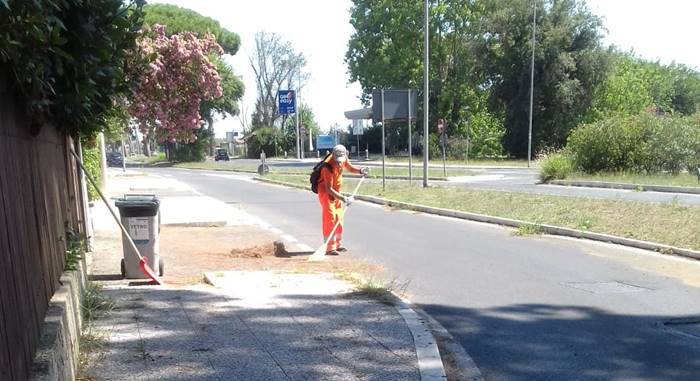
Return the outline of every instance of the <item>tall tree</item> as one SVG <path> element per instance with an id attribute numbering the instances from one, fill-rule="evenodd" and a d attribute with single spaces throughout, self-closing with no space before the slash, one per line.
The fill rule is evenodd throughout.
<path id="1" fill-rule="evenodd" d="M 162 25 L 155 25 L 152 31 L 143 31 L 137 42 L 137 48 L 133 60 L 141 65 L 132 64 L 132 77 L 137 78 L 138 84 L 134 90 L 128 108 L 129 112 L 137 121 L 147 141 L 154 132 L 162 141 L 177 142 L 193 142 L 196 138 L 195 131 L 201 128 L 203 121 L 199 112 L 201 100 L 211 100 L 221 96 L 223 92 L 219 75 L 214 65 L 209 59 L 209 54 L 220 54 L 221 48 L 210 33 L 201 40 L 190 31 L 168 37 Z M 148 155 L 148 143 L 144 150 Z"/>
<path id="2" fill-rule="evenodd" d="M 252 119 L 252 129 L 276 126 L 281 116 L 279 113 L 276 99 L 278 90 L 287 89 L 295 89 L 299 92 L 308 78 L 308 74 L 301 73 L 307 62 L 303 54 L 295 51 L 289 42 L 283 41 L 281 37 L 274 33 L 258 32 L 255 37 L 255 49 L 250 59 L 250 64 L 254 72 L 258 94 Z"/>
<path id="3" fill-rule="evenodd" d="M 166 25 L 169 34 L 175 34 L 188 31 L 195 33 L 202 37 L 207 33 L 213 34 L 217 42 L 222 48 L 226 54 L 235 55 L 240 47 L 240 37 L 236 34 L 222 27 L 219 22 L 189 9 L 167 4 L 149 4 L 144 7 L 145 15 L 144 24 L 151 26 L 157 24 Z"/>
<path id="4" fill-rule="evenodd" d="M 240 39 L 238 35 L 222 27 L 219 22 L 189 9 L 167 4 L 155 4 L 145 6 L 145 25 L 152 25 L 156 24 L 165 25 L 168 35 L 177 34 L 183 32 L 191 32 L 203 38 L 207 33 L 212 33 L 225 54 L 235 55 L 240 47 Z M 210 55 L 209 59 L 213 62 L 220 77 L 223 95 L 215 99 L 209 100 L 203 100 L 200 104 L 200 115 L 207 123 L 209 131 L 208 136 L 214 136 L 213 125 L 214 119 L 217 115 L 223 118 L 237 115 L 240 111 L 238 105 L 245 89 L 242 81 L 220 55 Z M 211 138 L 210 154 L 212 154 L 214 142 Z"/>
<path id="5" fill-rule="evenodd" d="M 560 147 L 564 144 L 570 130 L 582 120 L 591 104 L 594 89 L 605 77 L 608 66 L 607 56 L 601 46 L 602 20 L 590 12 L 583 0 L 544 0 L 535 2 L 537 9 L 537 20 L 533 123 L 533 152 L 548 146 Z M 510 154 L 520 157 L 526 156 L 527 150 L 530 80 L 530 70 L 533 9 L 533 2 L 518 0 L 494 0 L 484 3 L 483 16 L 476 25 L 474 32 L 475 44 L 475 55 L 479 61 L 478 68 L 484 72 L 485 85 L 489 86 L 491 109 L 504 112 L 506 132 L 504 139 L 504 146 Z"/>
<path id="6" fill-rule="evenodd" d="M 372 90 L 378 88 L 422 88 L 423 78 L 423 2 L 400 0 L 353 0 L 351 11 L 351 23 L 355 30 L 349 41 L 346 56 L 351 81 L 359 81 L 363 89 L 363 102 L 369 104 Z M 431 122 L 440 117 L 447 120 L 451 133 L 465 134 L 467 116 L 484 108 L 485 104 L 479 102 L 481 89 L 477 85 L 480 81 L 475 65 L 476 61 L 470 50 L 472 41 L 470 30 L 478 11 L 472 3 L 461 0 L 442 0 L 431 5 L 430 40 L 430 92 Z M 418 118 L 418 126 L 422 126 L 422 118 Z M 419 112 L 424 108 L 419 101 Z"/>

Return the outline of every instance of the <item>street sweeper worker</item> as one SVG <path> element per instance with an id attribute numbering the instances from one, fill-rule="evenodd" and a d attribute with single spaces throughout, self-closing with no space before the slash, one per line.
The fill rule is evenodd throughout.
<path id="1" fill-rule="evenodd" d="M 341 202 L 350 205 L 354 200 L 353 196 L 344 196 L 341 191 L 344 170 L 365 176 L 369 174 L 369 167 L 360 168 L 353 166 L 348 158 L 347 149 L 342 145 L 336 145 L 333 149 L 332 153 L 325 159 L 326 164 L 322 166 L 320 176 L 318 183 L 318 197 L 321 205 L 322 213 L 322 226 L 324 238 L 324 243 L 327 239 L 326 251 L 326 255 L 336 255 L 347 250 L 341 245 L 343 229 L 343 211 Z M 329 240 L 330 233 L 337 222 L 340 222 L 333 235 Z"/>

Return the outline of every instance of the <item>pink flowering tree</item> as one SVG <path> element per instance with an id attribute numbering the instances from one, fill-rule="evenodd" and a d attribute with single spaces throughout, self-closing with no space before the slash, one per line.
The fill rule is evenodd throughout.
<path id="1" fill-rule="evenodd" d="M 200 102 L 213 100 L 222 96 L 221 78 L 209 57 L 222 55 L 223 51 L 211 33 L 202 38 L 198 38 L 194 33 L 185 32 L 169 36 L 165 35 L 165 26 L 155 24 L 151 31 L 143 32 L 137 41 L 137 47 L 134 59 L 140 65 L 132 65 L 132 77 L 136 82 L 128 108 L 129 113 L 135 120 L 145 137 L 144 141 L 148 142 L 151 136 L 155 136 L 159 141 L 190 143 L 196 139 L 195 131 L 201 128 L 204 122 L 200 114 Z M 147 143 L 145 144 L 146 155 L 150 154 Z"/>

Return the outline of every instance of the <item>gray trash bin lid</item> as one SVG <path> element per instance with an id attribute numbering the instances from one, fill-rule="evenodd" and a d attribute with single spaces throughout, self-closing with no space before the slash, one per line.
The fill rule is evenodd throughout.
<path id="1" fill-rule="evenodd" d="M 131 195 L 124 195 L 124 197 L 116 200 L 115 204 L 118 209 L 122 217 L 146 217 L 155 216 L 158 214 L 160 201 L 155 195 L 149 195 L 133 194 Z"/>

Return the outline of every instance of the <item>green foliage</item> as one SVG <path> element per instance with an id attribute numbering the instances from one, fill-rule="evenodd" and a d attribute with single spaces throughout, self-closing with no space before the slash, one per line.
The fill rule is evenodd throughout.
<path id="1" fill-rule="evenodd" d="M 103 314 L 108 312 L 114 309 L 115 302 L 104 294 L 103 287 L 99 284 L 92 282 L 87 282 L 85 289 L 83 291 L 83 296 L 81 304 L 81 310 L 84 321 L 89 326 L 92 322 Z"/>
<path id="2" fill-rule="evenodd" d="M 502 141 L 508 154 L 524 157 L 527 145 L 532 18 L 532 3 L 519 0 L 493 0 L 486 2 L 468 2 L 461 0 L 445 0 L 431 5 L 430 30 L 430 122 L 432 127 L 437 116 L 445 118 L 452 137 L 466 138 L 466 122 L 469 116 L 484 115 L 501 116 L 505 130 Z M 536 151 L 542 147 L 563 145 L 569 132 L 585 114 L 591 102 L 593 89 L 604 78 L 608 63 L 600 45 L 602 21 L 590 13 L 582 0 L 546 0 L 537 4 L 538 23 L 535 72 L 534 142 Z M 349 42 L 346 57 L 351 81 L 359 81 L 364 91 L 363 101 L 368 102 L 371 89 L 385 87 L 418 87 L 423 81 L 422 44 L 415 42 L 423 40 L 423 3 L 397 0 L 354 0 L 351 12 L 351 23 L 356 29 Z M 481 156 L 499 151 L 490 140 L 482 154 L 478 135 L 473 147 Z M 500 135 L 500 128 L 487 128 L 484 139 Z M 422 118 L 418 118 L 418 129 L 422 131 Z"/>
<path id="3" fill-rule="evenodd" d="M 83 146 L 82 155 L 83 163 L 88 174 L 101 186 L 102 173 L 101 164 L 101 155 L 99 147 L 89 147 L 86 145 Z M 97 191 L 88 180 L 88 199 L 92 201 L 96 200 L 100 197 Z"/>
<path id="4" fill-rule="evenodd" d="M 502 119 L 484 109 L 474 115 L 469 122 L 469 137 L 471 142 L 470 151 L 470 157 L 482 158 L 493 157 L 499 157 L 503 155 L 503 148 L 501 142 L 504 136 L 505 131 Z"/>
<path id="5" fill-rule="evenodd" d="M 174 145 L 174 149 L 172 151 L 171 161 L 180 162 L 202 162 L 206 160 L 206 154 L 209 147 L 210 147 L 213 136 L 211 131 L 207 129 L 201 129 L 194 132 L 197 138 L 193 143 L 181 144 L 183 143 L 168 143 Z"/>
<path id="6" fill-rule="evenodd" d="M 151 26 L 155 24 L 167 25 L 168 34 L 175 34 L 187 31 L 193 32 L 202 37 L 207 33 L 212 33 L 215 37 L 217 42 L 223 48 L 225 53 L 232 55 L 236 54 L 240 46 L 240 39 L 238 35 L 220 26 L 219 22 L 211 18 L 202 15 L 189 9 L 167 4 L 149 4 L 144 7 L 145 15 L 144 24 Z"/>
<path id="7" fill-rule="evenodd" d="M 601 47 L 602 20 L 590 12 L 583 0 L 536 1 L 537 6 L 533 116 L 533 153 L 547 147 L 562 147 L 571 129 L 575 127 L 588 109 L 596 86 L 605 76 L 608 64 L 605 54 Z M 530 82 L 533 10 L 532 2 L 517 0 L 494 0 L 483 3 L 483 16 L 476 25 L 474 53 L 479 62 L 478 67 L 485 78 L 484 84 L 490 87 L 490 105 L 492 111 L 503 113 L 506 132 L 504 139 L 505 148 L 509 154 L 519 157 L 526 157 L 529 124 Z"/>
<path id="8" fill-rule="evenodd" d="M 612 68 L 605 81 L 596 88 L 591 111 L 591 119 L 595 120 L 611 114 L 619 113 L 631 115 L 639 113 L 647 109 L 653 108 L 666 112 L 675 112 L 687 115 L 695 113 L 700 105 L 700 73 L 682 65 L 673 64 L 668 66 L 638 58 L 630 53 L 623 53 L 613 51 L 609 53 L 613 63 Z"/>
<path id="9" fill-rule="evenodd" d="M 0 61 L 0 70 L 7 75 L 12 88 L 25 100 L 28 115 L 32 117 L 32 132 L 36 133 L 43 124 L 49 122 L 73 135 L 90 136 L 102 129 L 107 113 L 113 106 L 114 99 L 127 92 L 129 85 L 124 76 L 124 67 L 127 56 L 133 45 L 142 21 L 142 0 L 132 0 L 126 6 L 122 0 L 48 0 L 26 1 L 2 1 L 0 8 Z"/>
<path id="10" fill-rule="evenodd" d="M 611 172 L 621 172 L 625 171 L 654 173 L 659 172 L 677 173 L 683 169 L 692 169 L 700 163 L 700 119 L 696 116 L 689 117 L 659 116 L 645 113 L 631 116 L 615 115 L 593 123 L 581 125 L 572 132 L 566 149 L 570 152 L 574 168 L 590 173 L 602 171 Z"/>
<path id="11" fill-rule="evenodd" d="M 554 180 L 565 179 L 573 170 L 572 162 L 568 156 L 565 153 L 559 152 L 557 153 L 553 153 L 546 156 L 541 160 L 540 166 L 540 180 L 543 182 Z"/>
<path id="12" fill-rule="evenodd" d="M 351 81 L 359 81 L 363 89 L 363 101 L 369 105 L 372 90 L 376 88 L 419 88 L 423 82 L 423 43 L 423 6 L 421 2 L 407 2 L 399 0 L 354 0 L 351 10 L 351 23 L 355 30 L 348 44 L 346 59 Z M 446 119 L 448 126 L 465 126 L 454 135 L 464 137 L 466 130 L 466 118 L 481 107 L 482 91 L 478 85 L 482 83 L 475 73 L 475 57 L 470 47 L 470 40 L 474 37 L 471 25 L 480 16 L 474 8 L 478 6 L 461 0 L 445 0 L 431 7 L 430 42 L 430 122 L 432 127 L 438 115 Z M 423 131 L 422 118 L 418 117 L 415 129 Z M 422 101 L 417 104 L 419 115 L 423 108 Z M 408 139 L 399 139 L 404 143 Z"/>
<path id="13" fill-rule="evenodd" d="M 228 114 L 233 116 L 239 114 L 239 109 L 238 104 L 244 93 L 245 87 L 241 79 L 235 75 L 231 67 L 227 64 L 219 57 L 214 56 L 209 58 L 215 65 L 218 73 L 221 78 L 221 85 L 224 93 L 221 97 L 211 100 L 203 100 L 200 104 L 200 113 L 205 120 L 212 122 L 215 112 L 225 118 Z"/>
<path id="14" fill-rule="evenodd" d="M 524 236 L 539 235 L 544 234 L 544 229 L 541 225 L 533 224 L 526 223 L 528 224 L 523 224 L 518 227 L 513 233 L 513 235 L 518 236 Z"/>
<path id="15" fill-rule="evenodd" d="M 65 258 L 64 271 L 74 271 L 78 269 L 80 261 L 83 260 L 85 254 L 87 250 L 85 239 L 84 237 L 71 232 L 68 232 L 66 236 L 67 237 Z"/>

